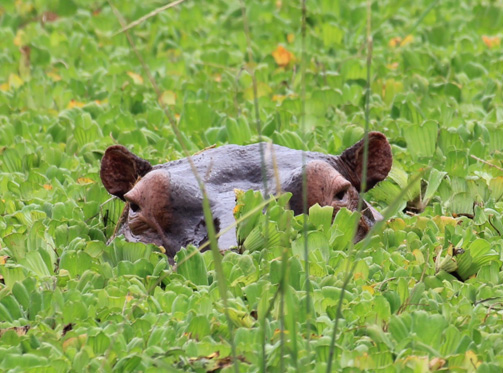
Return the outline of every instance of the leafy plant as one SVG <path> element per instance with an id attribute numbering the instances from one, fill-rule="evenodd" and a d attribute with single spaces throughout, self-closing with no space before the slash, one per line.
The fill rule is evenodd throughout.
<path id="1" fill-rule="evenodd" d="M 160 371 L 298 371 L 326 371 L 333 351 L 332 368 L 338 371 L 461 371 L 500 372 L 503 365 L 501 329 L 503 220 L 501 49 L 502 7 L 496 2 L 420 1 L 408 4 L 395 0 L 343 2 L 316 0 L 306 2 L 304 23 L 302 1 L 233 1 L 181 2 L 140 23 L 128 31 L 160 90 L 154 92 L 108 2 L 26 0 L 0 3 L 0 365 L 13 371 Z M 394 164 L 389 177 L 364 197 L 381 211 L 403 195 L 382 230 L 350 250 L 356 214 L 342 209 L 333 221 L 331 207 L 312 206 L 307 216 L 294 216 L 288 208 L 289 194 L 268 197 L 252 191 L 238 192 L 235 212 L 240 254 L 228 252 L 221 259 L 221 269 L 212 254 L 190 246 L 177 253 L 175 270 L 158 247 L 125 242 L 120 236 L 106 245 L 122 215 L 123 203 L 110 197 L 100 183 L 99 163 L 105 148 L 119 142 L 153 163 L 165 162 L 222 143 L 248 144 L 262 140 L 296 148 L 336 154 L 362 137 L 365 125 L 385 133 L 392 145 Z M 128 23 L 139 19 L 160 7 L 159 1 L 111 2 Z M 167 106 L 182 134 L 178 137 L 158 103 Z M 368 54 L 367 33 L 373 38 L 371 59 Z M 333 345 L 334 320 L 339 320 Z"/>

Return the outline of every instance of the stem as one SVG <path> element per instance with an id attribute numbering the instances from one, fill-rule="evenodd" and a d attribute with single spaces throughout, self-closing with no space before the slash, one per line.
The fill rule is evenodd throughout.
<path id="1" fill-rule="evenodd" d="M 311 289 L 309 269 L 309 253 L 307 233 L 307 216 L 308 212 L 307 203 L 307 186 L 306 163 L 306 158 L 304 150 L 302 156 L 302 190 L 303 212 L 304 216 L 303 223 L 304 251 L 305 290 L 306 294 L 306 330 L 307 342 L 306 346 L 308 357 L 310 354 L 311 322 Z M 306 35 L 306 16 L 307 12 L 306 5 L 306 0 L 301 0 L 302 15 L 301 30 L 301 91 L 300 95 L 301 101 L 301 113 L 300 117 L 301 125 L 301 136 L 305 138 L 306 129 L 305 126 L 305 108 L 306 86 L 306 53 L 305 49 Z"/>
<path id="2" fill-rule="evenodd" d="M 136 46 L 129 32 L 125 29 L 125 34 L 131 47 L 142 66 L 144 72 L 147 76 L 154 90 L 157 97 L 157 101 L 163 110 L 179 143 L 186 157 L 203 196 L 203 208 L 210 245 L 214 260 L 216 273 L 220 294 L 224 307 L 224 311 L 228 326 L 230 336 L 229 341 L 231 347 L 234 369 L 236 373 L 239 372 L 238 360 L 233 335 L 233 325 L 228 310 L 227 287 L 221 263 L 222 259 L 218 247 L 214 223 L 212 215 L 210 203 L 204 183 L 201 178 L 187 148 L 183 137 L 178 127 L 175 119 L 172 113 L 165 104 L 161 101 L 162 92 L 153 77 L 150 70 Z M 110 0 L 107 1 L 123 29 L 127 26 L 120 12 L 115 8 Z"/>

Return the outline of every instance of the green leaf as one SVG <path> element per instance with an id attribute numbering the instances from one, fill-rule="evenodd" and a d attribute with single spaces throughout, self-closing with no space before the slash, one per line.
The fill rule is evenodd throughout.
<path id="1" fill-rule="evenodd" d="M 176 254 L 175 259 L 177 263 L 177 272 L 185 278 L 190 281 L 197 285 L 208 285 L 208 272 L 204 261 L 201 254 L 197 248 L 190 244 L 187 248 L 183 248 Z"/>
<path id="2" fill-rule="evenodd" d="M 321 232 L 313 231 L 307 233 L 307 244 L 309 255 L 310 260 L 320 263 L 324 263 L 328 262 L 329 257 L 330 253 L 329 251 L 330 249 L 329 242 L 325 234 Z M 305 248 L 305 239 L 303 234 L 292 243 L 292 253 L 302 260 L 304 260 L 305 256 L 304 252 Z"/>
<path id="3" fill-rule="evenodd" d="M 425 122 L 424 122 L 422 126 L 412 125 L 403 129 L 404 136 L 407 143 L 407 147 L 412 157 L 415 159 L 432 157 L 435 151 L 438 131 L 438 124 L 434 121 L 430 120 Z"/>
<path id="4" fill-rule="evenodd" d="M 328 23 L 323 23 L 322 28 L 322 32 L 323 42 L 324 46 L 330 48 L 336 45 L 340 44 L 343 38 L 344 34 L 343 30 L 338 27 L 337 25 Z"/>
<path id="5" fill-rule="evenodd" d="M 19 303 L 13 295 L 10 295 L 0 300 L 0 304 L 4 306 L 6 311 L 10 316 L 11 320 L 18 320 L 24 317 L 24 314 Z"/>
<path id="6" fill-rule="evenodd" d="M 44 261 L 43 257 L 39 251 L 31 251 L 26 254 L 24 259 L 20 260 L 20 263 L 40 277 L 45 277 L 50 276 L 54 273 L 52 268 L 47 265 L 46 261 Z"/>
<path id="7" fill-rule="evenodd" d="M 192 338 L 201 339 L 206 336 L 210 334 L 210 324 L 206 316 L 196 316 L 191 319 L 189 324 L 185 332 L 190 334 Z"/>
<path id="8" fill-rule="evenodd" d="M 81 274 L 92 267 L 92 259 L 86 252 L 70 250 L 66 250 L 62 255 L 60 261 L 60 268 L 66 270 L 70 273 L 73 278 Z"/>
<path id="9" fill-rule="evenodd" d="M 331 206 L 327 206 L 321 207 L 318 203 L 309 208 L 309 221 L 313 226 L 322 228 L 322 231 L 327 232 L 330 227 L 332 223 L 333 212 L 334 208 Z"/>
<path id="10" fill-rule="evenodd" d="M 331 233 L 330 244 L 334 250 L 344 250 L 353 238 L 354 237 L 355 229 L 359 220 L 360 216 L 357 212 L 351 212 L 345 208 L 341 208 L 338 212 L 335 218 L 331 229 Z"/>
<path id="11" fill-rule="evenodd" d="M 225 125 L 227 131 L 228 141 L 234 144 L 242 145 L 249 142 L 252 135 L 250 129 L 249 124 L 242 116 L 236 120 L 233 118 L 227 118 Z"/>
<path id="12" fill-rule="evenodd" d="M 413 330 L 418 337 L 418 339 L 436 351 L 440 350 L 442 343 L 442 336 L 443 332 L 448 325 L 448 324 L 443 315 L 437 314 L 429 314 L 424 311 L 417 311 L 412 314 Z"/>
<path id="13" fill-rule="evenodd" d="M 500 200 L 503 195 L 503 176 L 492 178 L 489 184 L 489 188 L 491 192 L 492 197 L 496 200 Z"/>
<path id="14" fill-rule="evenodd" d="M 103 332 L 99 332 L 96 336 L 92 336 L 88 338 L 88 343 L 96 355 L 102 355 L 109 347 L 111 342 L 109 337 L 104 333 Z"/>
<path id="15" fill-rule="evenodd" d="M 401 316 L 392 315 L 390 319 L 389 328 L 388 328 L 392 337 L 397 341 L 402 341 L 410 338 L 410 326 L 408 322 L 406 323 L 403 317 Z"/>
<path id="16" fill-rule="evenodd" d="M 137 355 L 128 355 L 118 361 L 116 365 L 114 366 L 114 370 L 119 371 L 125 372 L 129 372 L 136 371 L 140 365 L 142 361 L 142 357 Z"/>
<path id="17" fill-rule="evenodd" d="M 448 173 L 439 171 L 437 169 L 433 168 L 431 168 L 428 180 L 428 185 L 425 192 L 424 196 L 424 200 L 430 200 L 435 194 L 442 180 L 445 176 Z"/>
<path id="18" fill-rule="evenodd" d="M 17 282 L 13 285 L 12 289 L 12 293 L 15 297 L 18 302 L 22 305 L 25 310 L 27 310 L 29 306 L 30 302 L 30 296 L 27 289 L 26 288 L 22 282 Z"/>
<path id="19" fill-rule="evenodd" d="M 472 196 L 468 193 L 458 193 L 453 196 L 452 197 L 450 205 L 450 211 L 457 214 L 465 214 L 472 215 L 474 212 L 474 200 Z"/>

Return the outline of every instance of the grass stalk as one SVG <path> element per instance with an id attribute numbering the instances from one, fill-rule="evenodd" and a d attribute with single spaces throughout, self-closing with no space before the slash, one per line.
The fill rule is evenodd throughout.
<path id="1" fill-rule="evenodd" d="M 283 372 L 285 371 L 285 363 L 284 359 L 285 355 L 285 303 L 285 292 L 286 258 L 286 250 L 283 250 L 282 261 L 282 273 L 279 290 L 280 290 L 280 371 Z"/>
<path id="2" fill-rule="evenodd" d="M 371 75 L 372 53 L 372 39 L 371 16 L 371 0 L 367 0 L 366 38 L 367 52 L 366 64 L 367 70 L 367 78 L 365 96 L 365 118 L 364 137 L 363 160 L 361 184 L 357 208 L 357 212 L 361 213 L 364 201 L 363 196 L 367 182 L 368 156 L 369 137 L 368 136 L 370 124 L 370 103 L 371 87 L 370 83 Z M 342 316 L 342 304 L 344 295 L 355 268 L 358 261 L 356 259 L 348 270 L 341 289 L 341 294 L 337 306 L 334 325 L 332 333 L 329 353 L 329 357 L 327 365 L 327 372 L 331 372 L 332 368 L 333 357 L 335 352 L 335 343 L 339 320 Z M 351 243 L 348 257 L 352 256 L 351 254 L 354 250 L 354 244 Z M 354 235 L 358 228 L 358 222 L 356 222 L 353 232 Z M 370 231 L 366 237 L 370 237 Z"/>
<path id="3" fill-rule="evenodd" d="M 135 21 L 125 26 L 122 26 L 122 29 L 116 32 L 116 33 L 112 35 L 115 36 L 119 34 L 127 31 L 134 27 L 135 27 L 142 23 L 148 19 L 153 17 L 160 13 L 181 3 L 185 1 L 186 0 L 177 0 L 172 2 L 158 8 L 149 13 Z"/>
<path id="4" fill-rule="evenodd" d="M 418 182 L 427 170 L 426 169 L 419 173 L 406 185 L 383 213 L 383 220 L 376 223 L 367 234 L 362 243 L 362 252 L 370 243 L 371 237 L 381 231 L 386 221 L 391 218 L 393 212 L 415 183 Z M 346 289 L 356 267 L 359 257 L 356 257 L 350 269 L 346 273 L 337 306 L 336 316 L 334 322 L 334 327 L 332 331 L 329 355 L 326 372 L 332 372 L 332 367 L 333 359 L 335 351 L 335 342 L 337 334 L 339 320 L 342 316 L 342 305 Z"/>
<path id="5" fill-rule="evenodd" d="M 410 34 L 415 30 L 428 14 L 439 2 L 439 0 L 435 0 L 430 3 L 430 4 L 423 12 L 416 21 L 407 31 L 404 36 L 405 37 Z"/>
<path id="6" fill-rule="evenodd" d="M 267 173 L 265 161 L 264 146 L 262 142 L 262 125 L 260 117 L 260 112 L 258 98 L 258 92 L 256 76 L 252 65 L 253 63 L 253 53 L 251 43 L 251 34 L 244 0 L 240 0 L 244 31 L 246 38 L 247 45 L 248 63 L 251 68 L 247 69 L 251 76 L 252 80 L 253 96 L 255 123 L 259 141 L 259 147 L 261 163 L 261 169 L 265 196 L 269 194 L 267 178 Z M 266 241 L 267 243 L 267 236 Z"/>
<path id="7" fill-rule="evenodd" d="M 300 125 L 302 138 L 305 138 L 306 131 L 305 124 L 305 111 L 306 89 L 306 17 L 307 15 L 306 0 L 301 0 L 301 70 L 301 87 L 300 98 L 301 106 Z M 307 341 L 306 346 L 308 357 L 310 354 L 311 320 L 311 287 L 309 269 L 309 252 L 307 234 L 308 229 L 307 224 L 307 218 L 304 218 L 303 222 L 304 252 L 305 289 L 306 297 L 306 331 Z M 307 198 L 307 186 L 306 163 L 306 158 L 304 150 L 302 156 L 302 190 L 303 212 L 304 216 L 306 217 L 308 213 Z"/>
<path id="8" fill-rule="evenodd" d="M 176 137 L 181 146 L 186 157 L 203 196 L 203 208 L 211 250 L 213 254 L 216 274 L 221 298 L 223 303 L 225 315 L 230 336 L 229 341 L 231 348 L 234 368 L 236 373 L 238 373 L 239 369 L 236 348 L 234 341 L 233 325 L 228 310 L 227 286 L 221 263 L 222 259 L 218 247 L 215 228 L 209 200 L 204 183 L 198 172 L 173 115 L 166 105 L 161 101 L 162 93 L 153 76 L 150 69 L 137 49 L 133 39 L 128 30 L 125 30 L 125 34 L 129 44 L 142 66 L 143 71 L 147 76 L 153 88 L 156 95 L 158 104 L 160 105 L 167 118 Z M 122 27 L 124 29 L 126 24 L 121 14 L 114 6 L 110 0 L 108 0 L 108 3 Z"/>
<path id="9" fill-rule="evenodd" d="M 258 94 L 257 81 L 253 65 L 253 54 L 251 40 L 251 34 L 248 19 L 246 12 L 246 6 L 244 0 L 240 0 L 243 23 L 247 46 L 247 50 L 249 69 L 247 69 L 251 76 L 252 80 L 255 122 L 256 130 L 258 135 L 261 166 L 262 179 L 265 197 L 269 194 L 269 190 L 267 178 L 267 170 L 266 166 L 264 145 L 262 141 L 262 125 L 260 117 L 260 112 L 258 98 Z M 265 347 L 265 331 L 262 335 L 261 351 L 262 357 L 262 362 L 261 371 L 266 372 L 266 360 L 267 362 Z M 268 238 L 268 231 L 267 227 L 268 215 L 268 211 L 266 211 L 266 219 L 264 220 L 265 228 L 265 241 L 267 246 Z M 279 180 L 276 180 L 276 185 L 279 186 Z"/>

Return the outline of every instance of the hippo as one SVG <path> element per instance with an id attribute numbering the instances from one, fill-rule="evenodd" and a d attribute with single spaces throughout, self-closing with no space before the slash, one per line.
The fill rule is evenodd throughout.
<path id="1" fill-rule="evenodd" d="M 266 196 L 279 190 L 291 193 L 290 207 L 296 215 L 303 213 L 302 186 L 304 163 L 307 183 L 307 208 L 315 204 L 334 207 L 334 216 L 343 207 L 353 211 L 357 209 L 362 183 L 364 140 L 360 140 L 337 156 L 317 152 L 303 151 L 268 143 L 261 143 L 244 146 L 230 145 L 207 149 L 191 157 L 200 178 L 204 181 L 217 232 L 234 223 L 235 189 L 260 191 Z M 121 145 L 113 145 L 106 150 L 101 162 L 100 177 L 108 192 L 127 202 L 118 234 L 123 234 L 127 241 L 149 243 L 164 247 L 171 262 L 181 248 L 191 244 L 199 246 L 208 239 L 202 204 L 202 193 L 187 158 L 177 160 L 153 166 L 147 161 L 137 156 Z M 391 148 L 387 139 L 381 132 L 370 132 L 368 136 L 368 166 L 364 191 L 368 190 L 388 176 L 392 163 Z M 355 241 L 361 240 L 369 230 L 382 216 L 364 201 L 360 222 L 355 237 Z M 219 236 L 218 243 L 220 251 L 238 247 L 235 228 Z"/>

